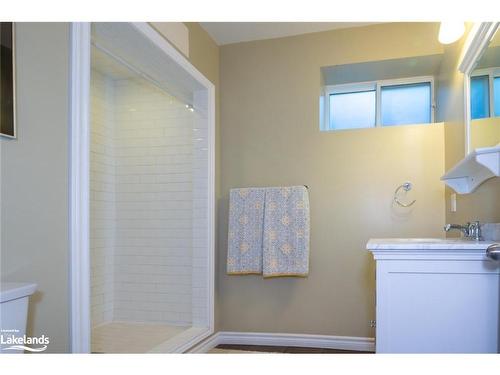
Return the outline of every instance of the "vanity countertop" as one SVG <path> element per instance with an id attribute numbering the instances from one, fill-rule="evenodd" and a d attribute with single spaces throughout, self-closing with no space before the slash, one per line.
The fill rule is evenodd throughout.
<path id="1" fill-rule="evenodd" d="M 481 241 L 467 240 L 460 238 L 382 238 L 380 239 L 370 239 L 365 247 L 369 250 L 487 250 L 485 249 L 496 241 Z"/>

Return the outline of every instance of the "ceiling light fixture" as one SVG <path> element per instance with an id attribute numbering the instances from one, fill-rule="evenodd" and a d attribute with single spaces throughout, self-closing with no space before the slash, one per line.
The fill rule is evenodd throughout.
<path id="1" fill-rule="evenodd" d="M 445 22 L 441 22 L 438 39 L 441 44 L 450 44 L 456 41 L 461 38 L 465 30 L 465 26 L 464 22 L 447 21 Z"/>

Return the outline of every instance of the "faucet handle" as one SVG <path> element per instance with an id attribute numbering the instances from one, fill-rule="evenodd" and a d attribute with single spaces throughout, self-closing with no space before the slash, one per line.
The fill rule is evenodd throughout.
<path id="1" fill-rule="evenodd" d="M 472 229 L 476 228 L 479 228 L 480 226 L 480 225 L 479 221 L 475 221 L 473 222 L 469 222 L 467 223 L 467 227 Z"/>
<path id="2" fill-rule="evenodd" d="M 468 237 L 473 239 L 477 241 L 482 240 L 480 223 L 479 221 L 475 221 L 472 223 L 468 223 L 469 232 L 469 236 Z"/>

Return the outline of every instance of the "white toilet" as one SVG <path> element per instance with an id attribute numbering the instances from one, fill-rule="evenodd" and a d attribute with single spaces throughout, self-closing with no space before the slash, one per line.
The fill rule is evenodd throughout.
<path id="1" fill-rule="evenodd" d="M 29 296 L 35 292 L 37 285 L 33 283 L 2 282 L 0 285 L 0 335 L 4 338 L 0 342 L 0 353 L 22 353 L 24 350 L 11 350 L 5 349 L 12 345 L 2 343 L 9 337 L 21 337 L 25 335 L 27 319 Z"/>

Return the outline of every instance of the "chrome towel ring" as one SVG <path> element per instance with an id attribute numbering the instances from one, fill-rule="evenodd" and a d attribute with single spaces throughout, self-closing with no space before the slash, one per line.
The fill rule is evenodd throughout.
<path id="1" fill-rule="evenodd" d="M 404 203 L 399 200 L 399 193 L 402 188 L 406 193 L 412 189 L 412 183 L 410 182 L 405 182 L 396 189 L 394 193 L 394 202 L 403 207 L 409 207 L 413 205 L 416 201 L 417 200 L 414 200 L 408 203 Z"/>

